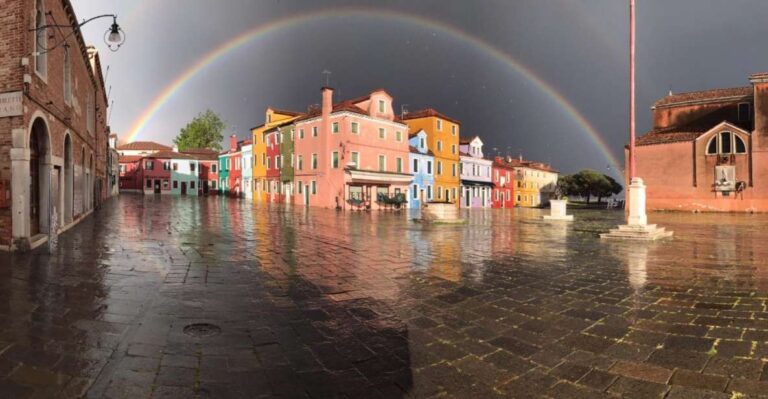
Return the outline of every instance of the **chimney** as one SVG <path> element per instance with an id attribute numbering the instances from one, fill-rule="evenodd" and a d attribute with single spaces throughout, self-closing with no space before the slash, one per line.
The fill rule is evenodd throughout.
<path id="1" fill-rule="evenodd" d="M 333 105 L 333 89 L 329 87 L 324 87 L 321 89 L 322 95 L 322 103 L 321 108 L 322 122 L 324 129 L 329 122 L 329 118 L 332 111 Z"/>
<path id="2" fill-rule="evenodd" d="M 236 152 L 237 150 L 237 136 L 233 134 L 233 135 L 230 136 L 230 152 Z"/>
<path id="3" fill-rule="evenodd" d="M 768 148 L 768 72 L 750 75 L 750 82 L 752 83 L 754 100 L 752 116 L 753 114 L 754 131 L 751 147 L 757 149 L 764 149 Z"/>

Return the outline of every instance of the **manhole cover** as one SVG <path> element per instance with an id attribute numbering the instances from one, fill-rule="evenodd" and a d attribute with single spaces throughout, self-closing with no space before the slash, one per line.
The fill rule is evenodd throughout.
<path id="1" fill-rule="evenodd" d="M 184 327 L 183 332 L 188 335 L 195 337 L 205 337 L 217 335 L 221 332 L 221 328 L 213 324 L 207 323 L 194 323 L 196 324 L 191 324 Z"/>

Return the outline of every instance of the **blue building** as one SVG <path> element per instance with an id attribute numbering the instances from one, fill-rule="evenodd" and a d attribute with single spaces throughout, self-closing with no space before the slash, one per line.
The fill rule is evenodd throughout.
<path id="1" fill-rule="evenodd" d="M 433 152 L 427 148 L 427 133 L 423 129 L 409 135 L 410 154 L 409 156 L 410 168 L 413 178 L 408 195 L 408 204 L 409 208 L 421 208 L 423 202 L 427 202 L 433 199 L 434 174 L 434 166 L 435 162 Z"/>

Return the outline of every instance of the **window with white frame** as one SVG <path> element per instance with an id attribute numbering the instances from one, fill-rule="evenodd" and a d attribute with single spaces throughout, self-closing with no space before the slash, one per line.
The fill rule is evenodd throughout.
<path id="1" fill-rule="evenodd" d="M 743 154 L 746 153 L 746 146 L 744 141 L 737 135 L 731 132 L 721 132 L 711 138 L 709 142 L 708 142 L 706 154 L 711 155 Z"/>
<path id="2" fill-rule="evenodd" d="M 442 151 L 442 141 L 438 140 L 436 145 L 437 147 L 437 151 Z"/>
<path id="3" fill-rule="evenodd" d="M 384 155 L 379 155 L 378 158 L 378 163 L 379 171 L 386 171 L 386 156 Z"/>
<path id="4" fill-rule="evenodd" d="M 442 175 L 443 168 L 442 167 L 442 161 L 437 161 L 437 173 L 438 175 Z"/>
<path id="5" fill-rule="evenodd" d="M 355 166 L 355 167 L 359 169 L 361 167 L 360 162 L 360 157 L 359 152 L 354 152 L 354 151 L 350 153 L 351 157 L 351 161 Z"/>
<path id="6" fill-rule="evenodd" d="M 412 192 L 412 198 L 414 199 L 418 199 L 418 185 L 414 184 L 413 183 Z"/>
<path id="7" fill-rule="evenodd" d="M 451 126 L 452 136 L 456 136 L 457 132 L 457 128 L 456 125 L 453 125 Z"/>
<path id="8" fill-rule="evenodd" d="M 398 142 L 402 142 L 402 132 L 400 131 L 396 131 L 396 141 Z"/>
<path id="9" fill-rule="evenodd" d="M 297 160 L 297 169 L 299 170 L 303 170 L 303 157 L 302 155 L 298 155 Z"/>
<path id="10" fill-rule="evenodd" d="M 335 133 L 339 133 L 339 122 L 333 122 L 332 125 L 332 133 L 337 134 Z"/>
<path id="11" fill-rule="evenodd" d="M 303 128 L 299 130 L 299 139 L 304 139 L 304 130 Z"/>
<path id="12" fill-rule="evenodd" d="M 438 119 L 437 120 L 437 130 L 441 131 L 442 129 L 442 120 Z"/>
<path id="13" fill-rule="evenodd" d="M 429 160 L 427 162 L 427 174 L 432 174 L 432 162 L 433 161 Z"/>
<path id="14" fill-rule="evenodd" d="M 311 156 L 311 169 L 315 170 L 318 166 L 318 155 L 315 153 L 314 152 Z"/>
<path id="15" fill-rule="evenodd" d="M 384 113 L 385 111 L 385 101 L 383 100 L 379 100 L 378 103 L 378 109 L 380 113 Z"/>
<path id="16" fill-rule="evenodd" d="M 317 137 L 318 135 L 318 128 L 319 127 L 316 126 L 312 127 L 312 135 L 313 137 Z"/>
<path id="17" fill-rule="evenodd" d="M 317 184 L 315 180 L 311 181 L 311 194 L 315 195 L 316 193 L 317 195 Z"/>
<path id="18" fill-rule="evenodd" d="M 331 155 L 331 168 L 335 169 L 339 168 L 339 152 L 337 151 L 333 151 Z"/>
<path id="19" fill-rule="evenodd" d="M 350 126 L 351 132 L 351 133 L 355 134 L 359 134 L 359 123 L 354 121 L 352 122 L 351 123 L 351 128 Z"/>
<path id="20" fill-rule="evenodd" d="M 379 139 L 386 139 L 386 132 L 385 128 L 381 127 L 379 129 Z"/>
<path id="21" fill-rule="evenodd" d="M 413 161 L 412 171 L 414 174 L 419 172 L 419 160 L 418 158 L 414 158 Z"/>
<path id="22" fill-rule="evenodd" d="M 397 158 L 396 159 L 396 172 L 399 173 L 403 173 L 403 159 L 399 157 Z"/>

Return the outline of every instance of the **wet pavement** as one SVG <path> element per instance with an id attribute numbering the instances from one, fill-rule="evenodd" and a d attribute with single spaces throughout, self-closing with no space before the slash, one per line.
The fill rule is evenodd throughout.
<path id="1" fill-rule="evenodd" d="M 60 237 L 58 252 L 0 256 L 0 397 L 194 398 L 312 397 L 388 398 L 409 397 L 538 397 L 571 398 L 630 397 L 704 398 L 768 396 L 768 215 L 653 214 L 650 219 L 676 232 L 674 240 L 652 244 L 600 242 L 597 234 L 616 224 L 624 215 L 610 211 L 577 211 L 574 224 L 539 222 L 540 210 L 472 211 L 465 226 L 427 226 L 409 221 L 409 212 L 339 213 L 331 210 L 253 206 L 250 202 L 220 198 L 159 198 L 125 195 L 104 205 L 94 216 Z"/>

